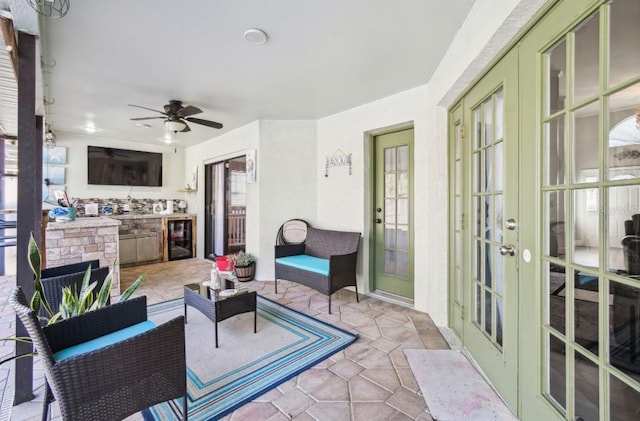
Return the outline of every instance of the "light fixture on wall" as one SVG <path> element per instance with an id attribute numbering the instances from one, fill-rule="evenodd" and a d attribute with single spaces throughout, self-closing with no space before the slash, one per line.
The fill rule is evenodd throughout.
<path id="1" fill-rule="evenodd" d="M 54 147 L 56 144 L 57 135 L 50 129 L 45 133 L 44 139 L 45 141 L 45 145 L 49 147 Z"/>
<path id="2" fill-rule="evenodd" d="M 181 120 L 177 119 L 168 119 L 164 121 L 165 126 L 167 130 L 174 133 L 183 131 L 186 127 L 186 123 Z"/>
<path id="3" fill-rule="evenodd" d="M 70 4 L 70 0 L 27 0 L 27 2 L 35 11 L 44 16 L 50 18 L 61 18 L 65 16 L 69 10 Z"/>

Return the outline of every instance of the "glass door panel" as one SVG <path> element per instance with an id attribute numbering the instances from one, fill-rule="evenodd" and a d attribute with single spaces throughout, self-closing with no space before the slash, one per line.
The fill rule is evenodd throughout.
<path id="1" fill-rule="evenodd" d="M 412 250 L 413 246 L 412 229 L 412 159 L 413 129 L 376 136 L 374 140 L 376 165 L 375 184 L 376 196 L 374 200 L 375 244 L 374 284 L 373 289 L 411 299 L 414 295 Z"/>
<path id="2" fill-rule="evenodd" d="M 461 159 L 471 163 L 468 179 L 463 177 L 462 192 L 468 185 L 468 199 L 461 202 L 469 215 L 469 234 L 463 229 L 460 234 L 465 245 L 460 257 L 464 282 L 465 318 L 463 322 L 463 341 L 501 395 L 514 409 L 517 405 L 517 388 L 512 387 L 517 381 L 518 281 L 517 265 L 518 255 L 518 139 L 517 108 L 518 88 L 517 81 L 518 53 L 513 51 L 500 61 L 464 98 L 464 111 L 470 130 L 468 143 L 470 147 Z"/>
<path id="3" fill-rule="evenodd" d="M 245 250 L 246 238 L 246 157 L 242 156 L 233 159 L 205 165 L 205 201 L 206 205 L 205 226 L 205 256 L 210 259 L 220 256 Z"/>
<path id="4" fill-rule="evenodd" d="M 474 194 L 474 199 L 483 205 L 476 212 L 476 219 L 483 222 L 482 234 L 475 242 L 475 255 L 482 257 L 474 262 L 477 266 L 474 272 L 479 275 L 475 280 L 479 288 L 474 289 L 482 295 L 474 301 L 480 304 L 480 308 L 474 321 L 499 349 L 502 344 L 502 305 L 504 262 L 499 252 L 503 237 L 502 232 L 503 222 L 502 191 L 496 187 L 502 187 L 503 167 L 503 137 L 497 137 L 496 133 L 503 134 L 503 129 L 497 130 L 494 116 L 503 116 L 503 88 L 500 88 L 472 111 L 472 115 L 480 120 L 472 122 L 474 126 L 480 128 L 474 133 L 481 136 L 474 144 L 483 146 L 474 150 L 475 162 L 479 163 L 474 172 L 474 177 L 483 181 L 473 184 L 479 186 L 479 190 Z"/>
<path id="5" fill-rule="evenodd" d="M 541 174 L 540 202 L 542 211 L 540 215 L 543 244 L 540 266 L 542 274 L 544 297 L 538 304 L 541 311 L 540 340 L 543 345 L 541 393 L 546 399 L 546 408 L 554 408 L 562 418 L 570 420 L 636 420 L 640 411 L 640 309 L 640 131 L 638 111 L 640 104 L 640 63 L 632 37 L 639 36 L 637 21 L 640 17 L 640 3 L 623 0 L 603 1 L 598 4 L 584 0 L 567 0 L 530 34 L 522 46 L 523 52 L 532 48 L 540 50 L 538 76 L 544 87 L 541 115 L 534 124 L 535 111 L 531 107 L 523 115 L 523 144 L 529 145 L 531 127 L 537 127 L 542 135 L 541 159 L 538 170 Z M 558 29 L 559 22 L 569 22 L 576 11 L 592 9 L 565 29 Z M 533 382 L 527 376 L 540 374 L 524 369 L 524 395 L 529 396 Z M 523 350 L 523 359 L 535 359 L 532 346 Z M 525 401 L 524 408 L 543 406 Z M 526 59 L 521 64 L 525 68 L 532 63 Z M 564 12 L 569 20 L 558 17 Z"/>

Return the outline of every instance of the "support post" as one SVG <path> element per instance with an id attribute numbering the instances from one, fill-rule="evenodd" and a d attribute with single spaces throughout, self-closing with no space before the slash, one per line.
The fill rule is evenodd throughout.
<path id="1" fill-rule="evenodd" d="M 21 286 L 28 300 L 34 293 L 33 276 L 28 259 L 28 243 L 32 231 L 37 241 L 41 238 L 42 176 L 42 134 L 43 118 L 35 116 L 36 96 L 36 36 L 18 31 L 18 182 L 17 245 L 17 285 Z M 15 393 L 14 404 L 19 404 L 33 399 L 33 362 L 31 356 L 15 360 Z M 16 342 L 16 354 L 31 353 L 32 344 Z M 16 336 L 28 336 L 25 328 L 16 315 Z"/>

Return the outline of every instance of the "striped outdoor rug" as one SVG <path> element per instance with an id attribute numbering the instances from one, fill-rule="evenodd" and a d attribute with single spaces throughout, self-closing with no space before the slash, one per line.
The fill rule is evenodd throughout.
<path id="1" fill-rule="evenodd" d="M 214 348 L 214 324 L 192 307 L 188 307 L 188 323 L 186 327 L 188 378 L 188 414 L 190 420 L 216 420 L 323 360 L 352 343 L 357 336 L 262 297 L 258 296 L 258 332 L 253 334 L 253 312 L 236 316 L 219 323 L 219 349 Z M 181 401 L 177 400 L 158 405 L 142 412 L 145 420 L 171 420 L 180 419 L 182 406 Z M 149 307 L 149 318 L 157 322 L 162 322 L 184 312 L 182 299 Z"/>

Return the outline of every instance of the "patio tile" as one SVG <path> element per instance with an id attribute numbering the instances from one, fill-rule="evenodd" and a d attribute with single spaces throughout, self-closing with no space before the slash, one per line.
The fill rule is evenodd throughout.
<path id="1" fill-rule="evenodd" d="M 352 404 L 354 421 L 365 421 L 384 420 L 388 420 L 397 413 L 397 410 L 383 402 L 353 402 Z"/>
<path id="2" fill-rule="evenodd" d="M 395 369 L 374 368 L 364 370 L 360 374 L 361 376 L 386 389 L 390 391 L 394 391 L 401 387 L 401 382 Z"/>
<path id="3" fill-rule="evenodd" d="M 302 413 L 309 407 L 316 402 L 306 394 L 297 389 L 286 393 L 282 396 L 274 400 L 273 403 L 281 412 L 290 417 L 294 417 Z"/>
<path id="4" fill-rule="evenodd" d="M 318 401 L 331 401 L 336 402 L 338 401 L 349 402 L 350 398 L 349 389 L 347 381 L 335 375 L 334 377 L 319 385 L 310 392 L 308 393 L 310 397 Z"/>
<path id="5" fill-rule="evenodd" d="M 391 392 L 360 376 L 357 376 L 349 381 L 349 384 L 352 402 L 362 401 L 369 402 L 374 401 L 383 402 L 393 395 Z"/>
<path id="6" fill-rule="evenodd" d="M 351 421 L 351 415 L 350 404 L 347 402 L 318 402 L 307 409 L 307 413 L 311 415 L 314 420 Z"/>
<path id="7" fill-rule="evenodd" d="M 261 295 L 344 329 L 360 335 L 355 343 L 318 364 L 311 369 L 289 380 L 224 417 L 226 421 L 258 420 L 281 421 L 293 419 L 298 421 L 315 420 L 352 420 L 357 421 L 418 419 L 422 421 L 432 421 L 422 397 L 414 391 L 418 390 L 403 352 L 406 348 L 444 347 L 446 343 L 428 315 L 374 298 L 361 295 L 357 304 L 354 291 L 342 290 L 332 296 L 332 314 L 328 314 L 328 300 L 326 296 L 299 284 L 287 281 L 278 281 L 279 294 L 275 294 L 273 281 L 248 281 L 242 285 L 258 291 Z M 164 264 L 141 266 L 121 269 L 122 291 L 142 272 L 147 272 L 147 277 L 135 295 L 146 295 L 149 304 L 182 297 L 184 285 L 195 280 L 208 280 L 211 262 L 200 259 L 188 259 Z M 35 401 L 12 408 L 12 419 L 40 420 L 41 402 Z M 38 391 L 42 392 L 43 372 L 36 357 L 34 375 Z M 6 307 L 0 307 L 0 329 L 8 316 L 10 324 L 15 322 L 13 313 L 6 314 Z M 7 283 L 15 284 L 15 278 L 0 277 L 0 292 Z M 52 408 L 55 421 L 61 419 L 55 402 Z M 133 414 L 127 421 L 143 420 L 140 414 Z"/>
<path id="8" fill-rule="evenodd" d="M 423 397 L 404 389 L 398 389 L 387 401 L 387 403 L 408 416 L 415 418 L 427 408 Z"/>
<path id="9" fill-rule="evenodd" d="M 356 363 L 352 361 L 347 359 L 343 359 L 332 366 L 329 370 L 342 378 L 348 380 L 352 378 L 363 370 L 363 367 Z"/>

